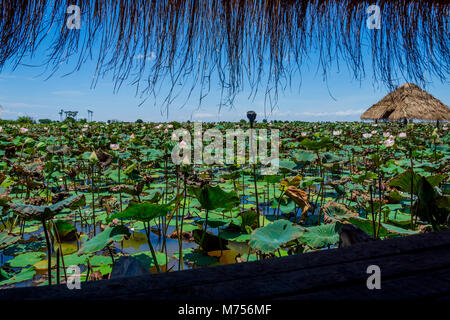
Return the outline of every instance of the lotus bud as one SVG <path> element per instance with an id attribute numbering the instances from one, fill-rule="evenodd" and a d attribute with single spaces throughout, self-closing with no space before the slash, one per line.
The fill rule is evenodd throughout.
<path id="1" fill-rule="evenodd" d="M 89 158 L 89 162 L 93 164 L 98 163 L 98 161 L 99 161 L 97 156 L 95 152 L 96 151 L 93 151 L 90 156 Z"/>
<path id="2" fill-rule="evenodd" d="M 438 136 L 438 132 L 437 134 L 438 129 L 436 128 L 435 128 L 432 133 L 432 137 L 435 138 Z"/>

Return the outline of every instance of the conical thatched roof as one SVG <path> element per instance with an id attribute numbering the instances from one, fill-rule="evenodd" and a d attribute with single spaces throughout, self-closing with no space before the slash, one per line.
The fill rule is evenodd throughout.
<path id="1" fill-rule="evenodd" d="M 362 114 L 361 119 L 365 120 L 369 119 L 376 120 L 384 119 L 391 120 L 414 119 L 429 120 L 450 120 L 450 108 L 415 84 L 409 83 L 405 83 L 405 84 L 391 92 L 378 102 L 372 106 Z"/>

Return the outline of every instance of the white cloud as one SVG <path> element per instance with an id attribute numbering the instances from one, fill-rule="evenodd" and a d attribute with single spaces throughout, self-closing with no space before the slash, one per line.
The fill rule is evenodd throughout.
<path id="1" fill-rule="evenodd" d="M 55 108 L 55 106 L 44 105 L 36 104 L 32 104 L 21 102 L 11 102 L 13 103 L 5 102 L 0 102 L 3 106 L 15 108 Z"/>
<path id="2" fill-rule="evenodd" d="M 326 112 L 303 112 L 302 114 L 304 115 L 317 117 L 336 116 L 344 116 L 359 115 L 363 113 L 365 111 L 361 109 L 356 110 L 350 109 L 342 111 L 329 112 L 325 111 Z"/>
<path id="3" fill-rule="evenodd" d="M 14 75 L 10 75 L 5 74 L 1 75 L 0 74 L 0 79 L 14 79 L 18 77 Z"/>
<path id="4" fill-rule="evenodd" d="M 194 113 L 192 116 L 193 119 L 203 119 L 212 118 L 216 116 L 216 115 L 209 113 Z"/>
<path id="5" fill-rule="evenodd" d="M 82 95 L 84 94 L 80 91 L 74 90 L 63 90 L 59 91 L 52 91 L 51 94 L 54 95 L 71 96 L 77 96 Z"/>
<path id="6" fill-rule="evenodd" d="M 154 51 L 151 51 L 147 57 L 145 55 L 141 54 L 136 55 L 134 58 L 135 59 L 139 60 L 146 59 L 147 61 L 151 61 L 155 59 L 156 57 L 156 55 Z"/>

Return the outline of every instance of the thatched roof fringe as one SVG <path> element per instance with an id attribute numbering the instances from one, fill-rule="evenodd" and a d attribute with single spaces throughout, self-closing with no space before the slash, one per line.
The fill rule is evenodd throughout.
<path id="1" fill-rule="evenodd" d="M 289 82 L 290 76 L 299 70 L 308 54 L 317 49 L 320 53 L 320 61 L 324 75 L 334 61 L 344 61 L 358 79 L 365 75 L 361 48 L 363 39 L 369 39 L 372 52 L 374 77 L 392 87 L 401 76 L 420 84 L 424 83 L 426 71 L 442 81 L 446 81 L 450 69 L 449 48 L 448 1 L 377 0 L 381 10 L 381 30 L 370 30 L 366 27 L 367 9 L 374 1 L 332 0 L 144 0 L 39 0 L 31 1 L 1 0 L 0 5 L 0 70 L 8 63 L 18 65 L 25 55 L 32 53 L 52 39 L 47 62 L 55 69 L 70 56 L 78 57 L 77 69 L 94 52 L 98 52 L 96 76 L 101 76 L 106 72 L 112 72 L 117 85 L 130 78 L 148 93 L 155 93 L 158 82 L 169 81 L 174 88 L 193 79 L 192 88 L 199 84 L 208 92 L 212 75 L 216 73 L 226 97 L 232 99 L 247 80 L 255 91 L 264 76 L 269 76 L 265 91 L 272 97 Z M 79 5 L 82 11 L 81 30 L 66 29 L 67 7 L 73 4 Z M 167 103 L 173 98 L 169 93 Z"/>

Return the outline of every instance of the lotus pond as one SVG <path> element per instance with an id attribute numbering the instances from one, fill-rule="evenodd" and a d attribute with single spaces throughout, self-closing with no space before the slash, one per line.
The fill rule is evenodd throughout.
<path id="1" fill-rule="evenodd" d="M 91 123 L 67 122 L 47 124 L 23 124 L 3 120 L 0 130 L 0 288 L 19 286 L 37 286 L 66 282 L 68 266 L 79 266 L 82 281 L 110 278 L 114 264 L 123 256 L 134 257 L 148 273 L 173 272 L 186 269 L 252 261 L 335 248 L 361 241 L 378 241 L 448 228 L 450 224 L 449 178 L 450 162 L 449 134 L 445 123 L 440 129 L 429 123 L 402 124 L 398 123 L 319 123 L 289 122 L 257 123 L 255 128 L 280 129 L 280 158 L 278 175 L 260 175 L 261 167 L 249 165 L 173 165 L 170 155 L 175 142 L 171 141 L 171 133 L 179 127 L 192 130 L 193 123 Z M 205 128 L 224 130 L 237 127 L 248 129 L 248 123 L 203 123 Z"/>

